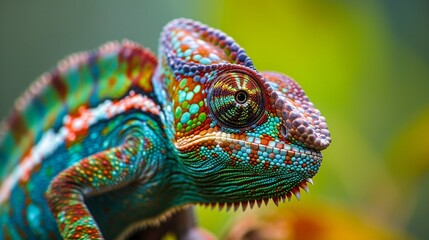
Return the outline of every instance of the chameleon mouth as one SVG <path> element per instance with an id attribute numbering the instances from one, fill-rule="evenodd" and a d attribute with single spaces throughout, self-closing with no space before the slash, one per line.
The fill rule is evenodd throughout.
<path id="1" fill-rule="evenodd" d="M 210 145 L 221 145 L 226 142 L 228 144 L 240 145 L 240 147 L 244 147 L 248 149 L 258 149 L 261 145 L 261 140 L 258 138 L 251 138 L 244 140 L 235 138 L 234 135 L 221 132 L 207 134 L 204 136 L 197 135 L 189 139 L 185 139 L 185 141 L 175 143 L 177 150 L 182 151 L 186 151 L 195 147 L 195 146 Z M 286 153 L 291 152 L 291 153 L 305 155 L 315 159 L 316 160 L 322 160 L 322 155 L 320 151 L 309 148 L 296 147 L 290 146 L 285 143 L 280 143 L 280 146 L 278 146 L 279 142 L 272 141 L 268 141 L 263 146 L 265 150 L 269 150 L 273 151 L 275 150 Z"/>
<path id="2" fill-rule="evenodd" d="M 277 141 L 269 140 L 263 143 L 261 139 L 252 137 L 248 138 L 244 140 L 232 134 L 227 134 L 222 132 L 218 132 L 203 136 L 197 135 L 182 142 L 176 142 L 176 149 L 180 152 L 186 152 L 193 151 L 202 146 L 216 146 L 229 153 L 229 154 L 245 156 L 249 157 L 252 153 L 253 158 L 248 159 L 250 164 L 255 165 L 261 164 L 263 162 L 271 164 L 270 162 L 275 159 L 277 162 L 273 165 L 267 167 L 280 168 L 294 165 L 298 168 L 305 169 L 309 169 L 314 173 L 304 178 L 311 178 L 317 171 L 322 161 L 323 157 L 320 151 L 300 146 Z M 262 160 L 257 156 L 254 154 L 262 154 Z"/>
<path id="3" fill-rule="evenodd" d="M 217 206 L 219 211 L 225 209 L 227 212 L 232 209 L 236 211 L 241 207 L 244 212 L 248 206 L 251 210 L 256 205 L 260 208 L 263 202 L 267 206 L 271 198 L 271 200 L 278 208 L 280 201 L 284 203 L 286 202 L 286 198 L 290 203 L 293 194 L 299 202 L 301 197 L 300 190 L 301 189 L 308 193 L 309 192 L 308 183 L 312 184 L 313 186 L 313 182 L 311 178 L 307 178 L 301 182 L 295 187 L 289 191 L 282 195 L 278 196 L 259 199 L 248 200 L 236 202 L 223 202 L 201 203 L 197 203 L 198 205 L 203 206 L 207 208 L 210 207 L 213 211 Z"/>

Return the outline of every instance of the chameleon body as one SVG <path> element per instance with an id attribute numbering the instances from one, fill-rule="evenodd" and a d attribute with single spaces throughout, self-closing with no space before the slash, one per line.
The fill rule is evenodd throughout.
<path id="1" fill-rule="evenodd" d="M 231 38 L 220 31 L 191 20 L 179 19 L 167 24 L 161 35 L 158 58 L 138 44 L 128 41 L 108 43 L 95 51 L 76 54 L 65 59 L 51 72 L 44 75 L 17 101 L 14 109 L 3 125 L 0 140 L 0 239 L 91 238 L 122 238 L 139 228 L 158 222 L 186 206 L 197 203 L 218 205 L 226 208 L 260 204 L 271 199 L 276 203 L 295 194 L 299 198 L 299 187 L 306 189 L 306 184 L 318 172 L 322 159 L 321 150 L 325 149 L 331 141 L 325 120 L 309 100 L 297 83 L 285 75 L 269 72 L 258 72 L 244 50 Z"/>

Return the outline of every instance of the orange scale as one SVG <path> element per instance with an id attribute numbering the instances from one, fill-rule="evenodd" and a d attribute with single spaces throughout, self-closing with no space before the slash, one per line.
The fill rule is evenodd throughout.
<path id="1" fill-rule="evenodd" d="M 261 145 L 266 145 L 264 146 L 268 145 L 269 141 L 268 139 L 262 138 L 261 141 Z"/>
<path id="2" fill-rule="evenodd" d="M 232 152 L 232 149 L 228 146 L 224 147 L 222 147 L 222 151 L 223 150 L 226 152 Z"/>
<path id="3" fill-rule="evenodd" d="M 211 49 L 209 49 L 203 46 L 199 46 L 201 47 L 198 47 L 196 52 L 198 52 L 202 57 L 206 57 L 211 53 Z"/>
<path id="4" fill-rule="evenodd" d="M 264 135 L 264 137 L 263 138 L 268 140 L 271 141 L 275 139 L 269 135 Z"/>
<path id="5" fill-rule="evenodd" d="M 190 48 L 189 45 L 185 44 L 182 44 L 180 47 L 181 51 L 184 52 Z"/>
<path id="6" fill-rule="evenodd" d="M 268 161 L 264 161 L 263 166 L 263 167 L 266 171 L 268 169 L 270 165 Z"/>
<path id="7" fill-rule="evenodd" d="M 237 138 L 236 139 L 242 140 L 246 138 L 246 134 L 237 134 Z"/>

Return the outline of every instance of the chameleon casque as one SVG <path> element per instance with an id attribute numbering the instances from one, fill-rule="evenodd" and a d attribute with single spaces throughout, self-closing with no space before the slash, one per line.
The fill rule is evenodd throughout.
<path id="1" fill-rule="evenodd" d="M 230 37 L 218 30 L 188 19 L 177 19 L 166 25 L 161 35 L 158 60 L 148 49 L 130 41 L 107 43 L 95 51 L 75 54 L 60 62 L 56 69 L 40 77 L 16 103 L 12 112 L 3 124 L 0 139 L 0 239 L 103 238 L 125 238 L 142 227 L 159 222 L 174 212 L 192 211 L 187 206 L 194 204 L 211 204 L 224 208 L 252 206 L 271 199 L 276 203 L 295 194 L 299 199 L 299 187 L 307 189 L 307 184 L 317 172 L 322 161 L 321 150 L 327 148 L 331 141 L 325 119 L 309 100 L 298 84 L 286 75 L 270 72 L 258 72 L 244 50 Z M 195 239 L 188 234 L 193 227 L 184 230 L 183 239 Z"/>

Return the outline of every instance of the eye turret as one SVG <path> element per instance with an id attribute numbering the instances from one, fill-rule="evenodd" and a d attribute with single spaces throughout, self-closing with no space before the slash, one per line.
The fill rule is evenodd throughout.
<path id="1" fill-rule="evenodd" d="M 260 87 L 256 79 L 243 72 L 232 71 L 223 73 L 215 80 L 211 87 L 211 91 L 209 93 L 209 105 L 213 116 L 222 126 L 233 129 L 240 129 L 249 127 L 255 124 L 260 119 L 264 112 L 265 106 L 264 96 Z"/>

